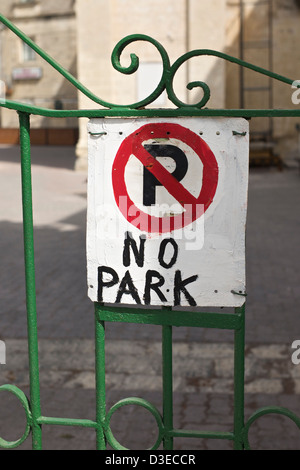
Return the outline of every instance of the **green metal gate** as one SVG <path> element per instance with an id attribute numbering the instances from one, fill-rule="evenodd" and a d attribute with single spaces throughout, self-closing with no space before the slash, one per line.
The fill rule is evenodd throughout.
<path id="1" fill-rule="evenodd" d="M 279 109 L 252 110 L 246 109 L 209 109 L 204 107 L 210 98 L 210 90 L 207 84 L 199 81 L 189 83 L 186 88 L 191 89 L 198 87 L 202 89 L 203 96 L 199 103 L 191 105 L 185 104 L 178 99 L 173 88 L 173 79 L 180 66 L 192 57 L 207 55 L 218 57 L 290 85 L 294 84 L 292 80 L 238 59 L 221 52 L 203 49 L 191 51 L 181 56 L 172 66 L 163 46 L 150 37 L 143 35 L 134 35 L 126 37 L 117 44 L 112 54 L 112 65 L 121 73 L 132 74 L 139 68 L 138 56 L 131 54 L 131 64 L 127 68 L 121 67 L 120 58 L 125 47 L 136 41 L 145 41 L 154 45 L 160 54 L 163 65 L 162 77 L 155 91 L 147 98 L 139 102 L 125 106 L 116 105 L 101 100 L 81 84 L 67 71 L 0 13 L 0 21 L 18 36 L 79 90 L 102 107 L 96 110 L 53 110 L 36 107 L 9 100 L 0 103 L 2 107 L 14 110 L 19 114 L 22 182 L 24 248 L 30 384 L 30 399 L 15 385 L 1 385 L 0 391 L 9 391 L 17 397 L 25 410 L 27 423 L 23 436 L 15 442 L 8 442 L 0 437 L 0 448 L 15 448 L 22 444 L 32 432 L 32 448 L 36 450 L 42 449 L 42 426 L 49 425 L 74 426 L 95 429 L 97 450 L 105 450 L 109 444 L 113 449 L 120 450 L 125 449 L 116 439 L 111 431 L 110 422 L 115 411 L 124 405 L 135 404 L 148 410 L 153 416 L 157 424 L 158 434 L 157 439 L 151 450 L 158 449 L 163 443 L 163 449 L 172 451 L 174 437 L 184 437 L 233 440 L 235 450 L 249 449 L 248 433 L 251 426 L 259 417 L 268 414 L 279 414 L 289 417 L 300 429 L 300 419 L 287 408 L 269 406 L 259 409 L 245 422 L 244 411 L 245 303 L 231 313 L 184 312 L 184 316 L 168 307 L 157 310 L 139 310 L 132 308 L 111 308 L 95 302 L 96 402 L 95 420 L 52 417 L 44 416 L 41 411 L 37 323 L 32 198 L 30 139 L 30 115 L 61 118 L 68 117 L 85 117 L 89 118 L 106 117 L 203 117 L 207 116 L 226 117 L 300 117 L 300 110 Z M 176 429 L 173 425 L 172 344 L 172 328 L 184 326 L 234 330 L 234 425 L 231 432 L 220 432 Z M 134 397 L 119 401 L 110 410 L 106 410 L 105 383 L 105 322 L 121 322 L 160 325 L 162 329 L 163 399 L 162 403 L 163 413 L 146 400 Z M 146 108 L 166 89 L 169 100 L 177 107 L 172 109 L 160 109 Z M 247 295 L 235 292 L 238 295 Z"/>

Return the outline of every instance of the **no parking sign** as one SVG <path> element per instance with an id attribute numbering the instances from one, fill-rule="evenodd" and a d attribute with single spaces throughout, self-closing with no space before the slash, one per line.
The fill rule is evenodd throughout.
<path id="1" fill-rule="evenodd" d="M 245 293 L 245 230 L 247 203 L 249 132 L 247 121 L 243 119 L 203 118 L 150 119 L 108 118 L 91 120 L 89 126 L 88 224 L 87 229 L 88 293 L 92 301 L 121 305 L 128 304 L 162 306 L 241 306 L 244 299 L 233 292 Z"/>
<path id="2" fill-rule="evenodd" d="M 119 201 L 126 197 L 127 201 L 126 207 L 131 206 L 131 213 L 123 213 L 124 217 L 131 223 L 147 233 L 158 232 L 158 233 L 171 232 L 175 229 L 179 229 L 195 220 L 207 209 L 213 200 L 218 182 L 218 166 L 215 157 L 203 139 L 185 127 L 178 124 L 166 122 L 156 122 L 144 125 L 124 139 L 118 151 L 113 164 L 112 177 L 113 186 L 116 202 L 122 212 Z M 142 187 L 144 208 L 138 209 L 140 213 L 138 220 L 133 213 L 137 207 L 136 203 L 130 198 L 125 180 L 126 167 L 132 155 L 143 165 L 143 180 Z M 185 148 L 194 153 L 202 163 L 202 180 L 195 181 L 195 190 L 200 193 L 197 198 L 181 184 L 182 179 L 191 171 L 189 162 L 188 153 Z M 184 214 L 157 217 L 146 212 L 147 207 L 165 204 L 166 194 L 171 195 L 176 202 L 184 208 Z M 168 159 L 176 166 L 171 173 L 158 159 Z M 158 196 L 156 190 L 159 185 L 164 188 L 165 196 L 157 203 Z M 135 186 L 137 182 L 133 180 L 131 184 Z"/>

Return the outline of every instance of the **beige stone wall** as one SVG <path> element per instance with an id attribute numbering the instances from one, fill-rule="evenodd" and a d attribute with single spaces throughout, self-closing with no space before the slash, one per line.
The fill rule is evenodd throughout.
<path id="1" fill-rule="evenodd" d="M 9 16 L 11 14 L 12 10 L 12 1 L 10 0 L 1 0 L 1 13 L 5 16 Z"/>
<path id="2" fill-rule="evenodd" d="M 110 9 L 111 3 L 104 0 L 97 0 L 97 7 L 95 10 L 95 0 L 89 0 L 83 1 L 77 0 L 76 5 L 77 31 L 77 59 L 78 77 L 81 82 L 95 94 L 100 97 L 104 97 L 109 101 L 111 98 L 111 85 L 110 68 L 107 63 L 108 52 L 110 49 Z M 79 119 L 79 131 L 80 129 L 79 141 L 77 145 L 77 163 L 76 168 L 79 170 L 86 167 L 87 127 L 87 119 Z M 80 92 L 78 97 L 79 109 L 95 109 L 100 107 Z"/>
<path id="3" fill-rule="evenodd" d="M 129 75 L 120 74 L 112 66 L 110 59 L 113 48 L 124 37 L 131 34 L 143 34 L 150 35 L 164 45 L 173 61 L 186 51 L 186 0 L 163 0 L 152 0 L 140 2 L 132 0 L 77 0 L 77 7 L 76 11 L 78 24 L 78 72 L 80 80 L 84 84 L 99 97 L 106 101 L 118 104 L 129 104 L 139 101 L 137 94 L 137 74 Z M 155 47 L 144 42 L 138 42 L 128 46 L 121 57 L 121 64 L 129 65 L 129 54 L 134 53 L 138 55 L 141 63 L 161 63 L 161 59 Z M 82 119 L 80 125 L 80 138 L 77 148 L 78 161 L 77 168 L 86 168 L 87 148 L 87 139 L 86 120 Z M 98 107 L 80 93 L 79 102 L 81 108 L 93 108 Z M 179 92 L 182 98 L 182 84 Z M 153 92 L 158 84 L 154 83 Z"/>
<path id="4" fill-rule="evenodd" d="M 41 58 L 36 54 L 35 59 L 30 61 L 24 61 L 22 40 L 5 27 L 1 34 L 1 79 L 5 81 L 9 92 L 9 98 L 18 101 L 24 101 L 37 106 L 54 109 L 56 100 L 62 101 L 64 109 L 76 109 L 78 105 L 77 90 Z M 17 27 L 30 37 L 43 49 L 73 74 L 77 74 L 76 25 L 75 16 L 71 1 L 61 2 L 53 0 L 49 2 L 44 1 L 25 4 L 19 4 L 13 1 L 7 2 L 6 14 Z M 31 124 L 32 128 L 45 127 L 77 127 L 77 120 L 69 119 L 47 119 L 32 115 Z M 42 78 L 35 80 L 14 80 L 12 75 L 14 68 L 39 67 L 42 72 Z M 18 119 L 16 113 L 3 109 L 1 113 L 1 126 L 5 128 L 18 128 Z"/>
<path id="5" fill-rule="evenodd" d="M 294 80 L 300 80 L 300 48 L 297 46 L 300 41 L 300 3 L 298 7 L 295 1 L 280 0 L 276 0 L 275 4 L 273 25 L 274 31 L 274 52 L 273 57 L 274 71 Z M 278 151 L 284 157 L 295 151 L 298 145 L 298 134 L 295 130 L 296 123 L 300 123 L 300 118 L 278 118 L 274 120 L 274 133 L 278 143 Z M 275 108 L 286 108 L 291 109 L 300 108 L 300 104 L 296 105 L 292 103 L 291 99 L 293 91 L 288 85 L 275 82 L 273 88 L 273 100 Z"/>
<path id="6" fill-rule="evenodd" d="M 111 52 L 118 41 L 130 34 L 148 34 L 162 44 L 169 54 L 171 64 L 185 53 L 195 48 L 224 48 L 226 0 L 143 0 L 139 1 L 131 0 L 77 0 L 78 42 L 78 71 L 80 80 L 97 95 L 107 101 L 119 104 L 129 104 L 139 101 L 138 91 L 139 71 L 132 75 L 123 75 L 113 69 L 110 60 Z M 190 81 L 201 80 L 209 82 L 212 90 L 212 103 L 224 108 L 225 100 L 225 68 L 223 63 L 217 63 L 215 59 L 207 59 L 203 57 L 193 59 L 182 65 L 178 71 L 174 80 L 174 90 L 178 98 L 184 102 L 197 102 L 201 97 L 199 90 L 187 91 L 186 86 Z M 140 42 L 127 46 L 121 58 L 121 64 L 129 65 L 129 54 L 133 52 L 139 56 L 141 65 L 162 63 L 156 48 L 144 42 Z M 80 128 L 80 139 L 77 149 L 78 159 L 77 168 L 86 168 L 87 144 L 86 120 L 82 120 Z M 96 107 L 84 97 L 79 96 L 80 107 Z M 174 105 L 166 100 L 160 106 L 174 107 Z M 153 92 L 158 82 L 154 80 Z"/>
<path id="7" fill-rule="evenodd" d="M 212 0 L 208 1 L 190 0 L 188 3 L 189 13 L 187 31 L 188 37 L 187 50 L 202 49 L 211 49 L 225 52 L 226 30 L 226 0 Z M 188 72 L 189 76 L 189 81 L 203 80 L 209 85 L 211 92 L 211 97 L 207 106 L 213 108 L 225 108 L 226 91 L 225 86 L 226 82 L 225 77 L 225 62 L 215 57 L 205 56 L 190 60 Z"/>
<path id="8" fill-rule="evenodd" d="M 1 10 L 2 8 L 2 1 L 5 6 L 6 14 L 15 18 L 22 18 L 31 17 L 34 15 L 58 15 L 73 14 L 74 10 L 74 0 L 33 0 L 24 2 L 17 0 L 1 0 Z"/>
<path id="9" fill-rule="evenodd" d="M 267 69 L 271 69 L 277 73 L 293 80 L 300 76 L 299 67 L 299 60 L 300 50 L 296 46 L 300 39 L 300 9 L 295 0 L 273 0 L 272 27 L 272 40 L 271 63 L 268 48 L 263 45 L 268 39 L 268 21 L 266 5 L 260 5 L 260 1 L 250 3 L 245 9 L 244 36 L 246 41 L 256 41 L 258 47 L 250 47 L 244 51 L 245 60 Z M 293 90 L 290 86 L 264 77 L 254 72 L 244 71 L 245 86 L 267 87 L 270 82 L 272 95 L 270 103 L 268 90 L 245 93 L 245 107 L 259 109 L 271 107 L 276 109 L 296 109 L 291 100 Z M 295 129 L 297 119 L 291 118 L 273 118 L 271 122 L 276 153 L 284 160 L 291 158 L 297 150 L 298 142 L 298 134 Z M 239 0 L 227 0 L 227 20 L 226 49 L 228 53 L 236 57 L 240 56 L 239 30 L 240 26 L 239 9 Z M 226 64 L 226 108 L 237 108 L 241 105 L 239 92 L 240 86 L 240 70 L 236 65 Z M 251 119 L 250 127 L 251 133 L 268 128 L 269 119 Z"/>

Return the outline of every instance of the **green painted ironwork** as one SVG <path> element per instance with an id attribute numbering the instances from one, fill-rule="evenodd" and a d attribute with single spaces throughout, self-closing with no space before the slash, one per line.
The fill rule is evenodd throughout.
<path id="1" fill-rule="evenodd" d="M 19 115 L 21 158 L 23 217 L 25 271 L 28 336 L 29 370 L 30 378 L 30 401 L 19 388 L 13 385 L 1 385 L 0 391 L 12 393 L 22 404 L 26 417 L 26 427 L 22 436 L 16 442 L 8 442 L 0 437 L 0 447 L 10 449 L 20 446 L 32 432 L 32 449 L 42 449 L 42 426 L 49 425 L 72 426 L 94 429 L 96 434 L 96 449 L 105 450 L 108 444 L 114 449 L 121 450 L 125 449 L 116 439 L 111 430 L 110 423 L 113 414 L 120 408 L 127 405 L 136 405 L 144 408 L 152 414 L 157 424 L 157 438 L 151 449 L 156 449 L 162 445 L 165 450 L 173 450 L 173 440 L 178 437 L 221 439 L 232 441 L 235 449 L 250 449 L 248 437 L 250 427 L 258 418 L 267 414 L 280 414 L 289 418 L 300 428 L 300 419 L 285 408 L 269 406 L 257 411 L 245 423 L 244 410 L 245 304 L 231 313 L 180 312 L 167 308 L 159 310 L 139 310 L 132 308 L 111 308 L 95 302 L 94 309 L 95 313 L 96 403 L 95 420 L 49 417 L 43 416 L 41 410 L 35 279 L 34 236 L 32 200 L 30 146 L 30 114 L 51 117 L 86 117 L 90 118 L 118 116 L 129 117 L 225 116 L 230 117 L 293 117 L 300 116 L 300 109 L 212 109 L 204 108 L 210 97 L 210 89 L 206 83 L 199 81 L 189 83 L 186 87 L 190 90 L 196 87 L 203 89 L 203 96 L 199 102 L 191 105 L 184 103 L 177 98 L 173 86 L 174 76 L 183 63 L 192 58 L 207 55 L 214 56 L 233 63 L 292 86 L 294 81 L 221 52 L 204 49 L 192 51 L 182 55 L 171 67 L 168 55 L 163 46 L 149 36 L 138 34 L 126 37 L 117 44 L 112 53 L 112 64 L 117 71 L 129 75 L 137 71 L 140 61 L 135 54 L 131 54 L 131 64 L 126 68 L 121 65 L 120 59 L 124 48 L 136 41 L 145 41 L 157 48 L 162 60 L 163 70 L 160 82 L 154 91 L 145 99 L 136 103 L 122 106 L 106 102 L 96 96 L 6 18 L 0 13 L 0 21 L 38 54 L 81 92 L 102 108 L 87 110 L 55 110 L 42 108 L 10 100 L 2 100 L 0 106 L 17 111 Z M 234 424 L 232 432 L 189 430 L 175 429 L 173 423 L 172 328 L 185 326 L 234 330 Z M 105 362 L 105 322 L 139 323 L 146 325 L 154 324 L 162 326 L 162 377 L 163 381 L 162 416 L 157 408 L 142 398 L 132 397 L 121 400 L 107 411 L 106 406 Z M 177 107 L 159 109 L 147 108 L 166 89 L 169 100 Z"/>

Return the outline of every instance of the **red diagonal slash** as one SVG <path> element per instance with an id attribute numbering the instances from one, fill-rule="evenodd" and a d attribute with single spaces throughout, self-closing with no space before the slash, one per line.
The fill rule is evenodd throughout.
<path id="1" fill-rule="evenodd" d="M 143 146 L 140 145 L 133 149 L 134 154 L 138 159 L 157 179 L 178 202 L 183 206 L 187 204 L 196 204 L 197 200 L 190 192 L 186 190 L 182 184 L 159 162 L 149 153 L 146 150 Z"/>

